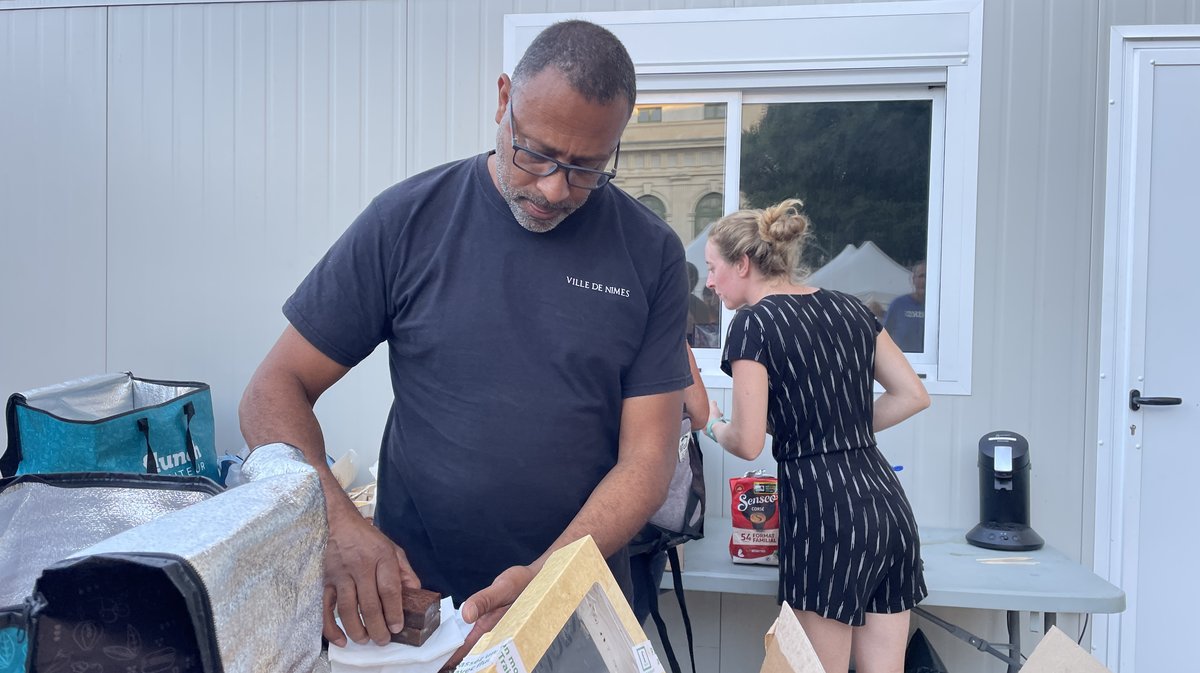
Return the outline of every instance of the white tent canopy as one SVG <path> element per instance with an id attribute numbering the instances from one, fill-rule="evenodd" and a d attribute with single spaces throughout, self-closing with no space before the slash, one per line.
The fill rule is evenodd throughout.
<path id="1" fill-rule="evenodd" d="M 700 290 L 704 285 L 707 272 L 704 258 L 705 246 L 708 239 L 708 235 L 714 223 L 710 223 L 694 240 L 686 245 L 685 250 L 685 255 L 686 261 L 694 265 L 699 273 L 699 281 L 694 291 L 698 294 Z"/>
<path id="2" fill-rule="evenodd" d="M 865 303 L 876 302 L 885 307 L 896 297 L 912 292 L 911 272 L 891 258 L 870 240 L 857 247 L 848 244 L 835 258 L 808 276 L 807 284 L 823 288 L 839 290 L 856 296 Z"/>
<path id="3" fill-rule="evenodd" d="M 876 302 L 885 309 L 896 297 L 912 292 L 911 272 L 890 257 L 871 241 L 866 241 L 857 247 L 850 243 L 836 256 L 823 266 L 812 272 L 806 280 L 806 284 L 827 289 L 834 289 L 854 295 L 865 303 Z M 705 278 L 704 248 L 707 243 L 709 226 L 699 236 L 686 246 L 686 260 L 695 265 L 700 275 L 700 282 L 697 289 L 702 286 Z"/>

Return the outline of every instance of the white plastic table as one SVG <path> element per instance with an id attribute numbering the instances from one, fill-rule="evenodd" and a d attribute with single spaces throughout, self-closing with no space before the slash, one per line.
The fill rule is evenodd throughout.
<path id="1" fill-rule="evenodd" d="M 928 596 L 914 612 L 942 627 L 981 650 L 988 652 L 1007 662 L 1011 672 L 1020 669 L 1020 612 L 1043 613 L 1045 629 L 1055 624 L 1057 613 L 1118 613 L 1125 609 L 1125 592 L 1048 545 L 1037 551 L 1003 552 L 979 548 L 966 543 L 963 530 L 921 527 L 920 532 Z M 706 538 L 684 545 L 683 584 L 685 590 L 771 596 L 777 596 L 778 572 L 777 567 L 736 565 L 728 559 L 728 527 L 725 519 L 713 519 L 706 523 Z M 1002 655 L 989 643 L 921 609 L 930 607 L 948 607 L 1007 611 L 1010 642 L 1010 656 Z M 666 573 L 661 587 L 672 588 L 672 576 Z"/>

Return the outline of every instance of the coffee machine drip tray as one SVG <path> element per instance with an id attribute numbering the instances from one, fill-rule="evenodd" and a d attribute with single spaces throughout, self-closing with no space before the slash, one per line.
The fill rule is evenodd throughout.
<path id="1" fill-rule="evenodd" d="M 1015 523 L 1006 523 L 991 521 L 986 521 L 978 524 L 966 534 L 966 539 L 970 544 L 984 548 L 1002 551 L 1030 551 L 1040 549 L 1044 544 L 1044 539 L 1029 526 Z"/>

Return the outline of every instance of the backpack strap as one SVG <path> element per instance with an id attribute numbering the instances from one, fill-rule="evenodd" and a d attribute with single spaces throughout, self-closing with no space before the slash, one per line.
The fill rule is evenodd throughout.
<path id="1" fill-rule="evenodd" d="M 660 613 L 658 603 L 658 595 L 657 586 L 649 594 L 647 598 L 649 613 L 655 624 L 659 635 L 660 641 L 665 651 L 671 673 L 682 673 L 678 661 L 671 645 L 666 625 Z"/>
<path id="2" fill-rule="evenodd" d="M 692 628 L 686 605 L 682 583 L 680 560 L 676 547 L 670 547 L 667 551 L 669 561 L 671 565 L 674 589 L 678 601 L 688 643 L 688 647 L 692 668 L 692 673 L 696 673 L 693 636 Z M 652 604 L 656 608 L 656 599 Z"/>
<path id="3" fill-rule="evenodd" d="M 674 590 L 678 603 L 688 643 L 688 650 L 692 669 L 692 673 L 696 673 L 693 636 L 690 618 L 687 609 L 683 591 L 679 557 L 676 547 L 672 546 L 666 550 L 669 561 L 671 565 Z M 657 591 L 652 591 L 648 597 L 648 604 L 650 615 L 654 621 L 672 673 L 681 673 L 680 667 L 669 638 L 666 626 L 659 611 Z"/>

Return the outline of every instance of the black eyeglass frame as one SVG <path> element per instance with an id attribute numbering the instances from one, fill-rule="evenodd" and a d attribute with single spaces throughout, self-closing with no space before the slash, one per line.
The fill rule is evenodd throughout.
<path id="1" fill-rule="evenodd" d="M 508 102 L 508 112 L 510 128 L 512 135 L 511 141 L 513 151 L 512 162 L 514 166 L 527 173 L 539 177 L 547 177 L 560 170 L 564 170 L 566 181 L 570 186 L 591 191 L 600 188 L 616 177 L 619 162 L 620 146 L 619 141 L 614 154 L 613 167 L 611 171 L 599 170 L 562 162 L 543 154 L 530 149 L 518 143 L 513 104 L 511 96 Z M 519 152 L 524 152 L 539 161 L 549 163 L 549 170 L 542 172 L 537 172 L 517 163 L 517 157 Z M 598 183 L 592 185 L 581 185 L 572 181 L 571 176 L 576 174 L 595 175 Z"/>

